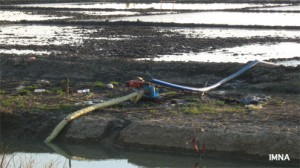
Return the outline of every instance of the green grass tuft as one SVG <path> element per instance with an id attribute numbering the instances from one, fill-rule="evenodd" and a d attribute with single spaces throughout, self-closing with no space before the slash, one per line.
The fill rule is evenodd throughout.
<path id="1" fill-rule="evenodd" d="M 119 82 L 115 81 L 113 81 L 109 82 L 115 86 L 119 86 Z"/>
<path id="2" fill-rule="evenodd" d="M 0 89 L 0 95 L 3 94 L 7 93 L 5 91 Z"/>
<path id="3" fill-rule="evenodd" d="M 106 84 L 100 81 L 96 81 L 98 82 L 95 82 L 95 87 L 101 88 L 105 88 L 106 85 L 104 85 Z"/>
<path id="4" fill-rule="evenodd" d="M 54 88 L 52 91 L 57 95 L 61 95 L 65 94 L 65 91 L 61 90 L 63 89 L 58 88 Z"/>

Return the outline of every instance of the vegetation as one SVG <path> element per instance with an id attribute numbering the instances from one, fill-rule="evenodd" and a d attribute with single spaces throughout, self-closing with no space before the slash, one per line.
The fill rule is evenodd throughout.
<path id="1" fill-rule="evenodd" d="M 109 82 L 115 86 L 119 86 L 119 82 L 115 81 L 113 81 Z"/>
<path id="2" fill-rule="evenodd" d="M 179 110 L 183 112 L 183 113 L 192 114 L 211 113 L 219 113 L 236 112 L 245 112 L 245 108 L 243 106 L 239 105 L 230 105 L 226 104 L 222 101 L 216 100 L 210 100 L 212 101 L 208 101 L 199 103 L 191 103 L 186 105 Z"/>
<path id="3" fill-rule="evenodd" d="M 3 94 L 7 93 L 5 91 L 0 89 L 0 95 Z"/>
<path id="4" fill-rule="evenodd" d="M 106 84 L 100 81 L 98 81 L 95 83 L 95 87 L 101 88 L 105 88 L 106 85 L 104 85 Z"/>
<path id="5" fill-rule="evenodd" d="M 64 168 L 68 167 L 66 162 L 61 165 L 62 163 L 52 160 L 51 160 L 43 165 L 37 164 L 40 162 L 31 157 L 28 158 L 26 157 L 19 156 L 15 154 L 8 155 L 4 153 L 0 155 L 0 168 L 32 168 L 41 166 L 44 168 L 53 168 L 60 167 Z"/>
<path id="6" fill-rule="evenodd" d="M 176 91 L 169 91 L 163 94 L 167 95 L 170 96 L 171 95 L 175 95 L 179 93 Z"/>
<path id="7" fill-rule="evenodd" d="M 30 94 L 32 95 L 25 95 L 27 96 L 21 95 L 13 95 L 15 96 L 9 95 L 11 96 L 4 95 L 0 95 L 0 109 L 1 111 L 10 112 L 14 110 L 20 110 L 20 109 L 24 110 L 28 110 L 32 112 L 39 111 L 68 111 L 72 111 L 78 107 L 59 96 L 51 96 L 47 97 L 43 95 L 36 95 Z"/>
<path id="8" fill-rule="evenodd" d="M 55 94 L 60 95 L 61 95 L 65 94 L 65 90 L 64 92 L 63 90 L 59 88 L 55 88 L 52 90 Z"/>
<path id="9" fill-rule="evenodd" d="M 151 113 L 158 113 L 159 111 L 155 109 L 152 109 L 148 111 Z"/>

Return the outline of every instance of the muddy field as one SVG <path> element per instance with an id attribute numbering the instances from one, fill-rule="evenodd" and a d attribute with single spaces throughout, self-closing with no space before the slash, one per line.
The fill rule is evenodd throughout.
<path id="1" fill-rule="evenodd" d="M 230 0 L 214 0 L 214 3 L 292 3 L 299 3 L 299 1 L 297 0 L 278 0 L 274 1 L 270 0 Z M 66 3 L 71 2 L 84 2 L 81 0 L 5 0 L 0 2 L 2 3 L 0 4 L 12 4 L 17 3 L 17 4 L 36 3 L 42 3 L 40 2 L 49 3 L 57 3 L 62 2 Z M 182 0 L 179 2 L 196 3 L 211 3 L 211 1 L 209 0 Z M 124 2 L 139 2 L 150 3 L 155 2 L 159 3 L 161 1 L 155 0 L 142 0 L 144 1 L 138 0 L 127 0 Z M 91 0 L 88 2 L 111 2 L 108 0 Z M 112 2 L 123 2 L 125 1 L 121 1 L 115 0 Z"/>
<path id="2" fill-rule="evenodd" d="M 4 11 L 12 10 L 33 15 L 51 15 L 57 17 L 67 16 L 72 18 L 48 20 L 0 20 L 2 28 L 0 34 L 4 39 L 0 41 L 1 75 L 0 105 L 1 111 L 1 136 L 16 138 L 34 138 L 42 141 L 49 135 L 54 127 L 67 115 L 92 103 L 97 103 L 134 92 L 125 86 L 125 81 L 139 77 L 146 79 L 157 78 L 170 82 L 189 86 L 202 87 L 213 84 L 242 68 L 245 64 L 233 62 L 229 63 L 203 62 L 157 62 L 151 60 L 160 56 L 194 52 L 206 52 L 210 53 L 227 48 L 239 47 L 254 44 L 292 43 L 300 44 L 299 26 L 249 26 L 172 24 L 136 22 L 114 22 L 102 20 L 119 17 L 115 15 L 108 16 L 80 14 L 72 11 L 81 11 L 81 9 L 63 9 L 5 6 Z M 287 153 L 292 158 L 291 165 L 299 165 L 300 153 L 299 135 L 300 87 L 300 66 L 276 66 L 259 64 L 242 75 L 211 92 L 203 94 L 186 93 L 165 88 L 159 100 L 150 100 L 145 98 L 136 104 L 128 102 L 102 110 L 98 110 L 71 123 L 56 140 L 77 143 L 111 143 L 123 147 L 174 152 L 182 152 L 193 153 L 191 140 L 194 136 L 200 143 L 206 143 L 207 155 L 217 155 L 241 158 L 265 160 L 269 153 Z M 274 36 L 227 37 L 206 38 L 184 34 L 173 29 L 192 27 L 205 28 L 250 29 L 272 31 L 292 31 L 293 36 L 278 35 Z M 53 31 L 41 35 L 20 35 L 23 26 L 25 34 L 47 27 Z M 291 58 L 275 58 L 266 60 L 276 63 L 282 61 L 300 61 L 299 54 Z M 150 15 L 158 10 L 153 9 L 141 10 L 129 10 L 140 13 L 134 15 Z M 255 97 L 264 100 L 250 105 L 244 102 Z M 90 93 L 84 94 L 76 92 L 81 89 L 90 89 Z M 113 83 L 116 88 L 109 90 L 105 87 L 109 83 Z M 42 93 L 34 93 L 34 89 L 47 89 Z M 137 58 L 151 58 L 147 60 L 137 60 Z M 17 32 L 5 30 L 10 27 Z M 178 9 L 178 13 L 187 13 Z M 18 49 L 20 53 L 11 51 Z M 236 53 L 236 57 L 242 56 Z"/>

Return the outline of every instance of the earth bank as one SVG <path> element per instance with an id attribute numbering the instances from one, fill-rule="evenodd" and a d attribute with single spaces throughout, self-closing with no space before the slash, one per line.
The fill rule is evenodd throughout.
<path id="1" fill-rule="evenodd" d="M 159 103 L 153 102 L 146 99 L 136 104 L 128 102 L 106 109 L 96 111 L 71 122 L 56 140 L 75 143 L 109 143 L 125 147 L 152 150 L 193 153 L 192 138 L 196 138 L 200 145 L 205 142 L 208 155 L 225 152 L 231 156 L 263 160 L 267 158 L 269 153 L 288 153 L 294 164 L 299 158 L 299 150 L 295 150 L 299 143 L 298 131 L 299 127 L 299 103 L 299 67 L 274 67 L 267 65 L 258 65 L 241 76 L 216 90 L 203 96 L 196 94 L 177 92 L 166 89 Z M 55 104 L 68 101 L 65 94 L 59 96 L 53 93 L 45 94 L 32 93 L 28 95 L 16 96 L 15 88 L 25 81 L 24 85 L 32 85 L 37 80 L 42 78 L 51 81 L 51 86 L 43 86 L 48 90 L 62 85 L 58 83 L 67 78 L 74 83 L 70 95 L 73 99 L 71 107 L 66 109 L 61 106 L 55 109 L 37 108 L 32 111 L 34 104 L 31 108 L 16 105 L 6 106 L 2 103 L 1 124 L 1 134 L 12 137 L 35 138 L 43 140 L 48 136 L 56 125 L 68 114 L 84 106 L 74 106 L 75 103 L 84 100 L 106 100 L 133 92 L 126 88 L 122 82 L 140 76 L 150 79 L 150 77 L 156 77 L 171 82 L 193 86 L 204 86 L 207 81 L 209 86 L 241 68 L 243 65 L 235 63 L 230 64 L 214 63 L 185 63 L 141 61 L 135 61 L 124 59 L 103 59 L 96 61 L 80 60 L 65 62 L 61 59 L 55 64 L 46 59 L 27 63 L 25 59 L 16 65 L 11 56 L 3 59 L 3 73 L 2 88 L 6 93 L 1 95 L 2 99 L 15 95 L 19 101 L 28 96 L 31 103 L 39 102 L 41 104 Z M 247 95 L 266 95 L 271 96 L 270 100 L 262 104 L 262 109 L 246 109 L 240 100 Z M 104 88 L 98 89 L 94 87 L 95 79 L 106 82 L 113 81 L 120 81 L 115 90 L 108 90 Z M 90 88 L 94 95 L 88 99 L 74 99 L 80 95 L 75 91 L 84 88 Z M 197 112 L 192 112 L 195 107 Z M 46 71 L 43 67 L 49 67 Z"/>
<path id="2" fill-rule="evenodd" d="M 111 143 L 118 144 L 124 147 L 150 148 L 159 150 L 170 151 L 182 150 L 193 152 L 191 140 L 194 136 L 201 143 L 206 143 L 208 153 L 221 152 L 235 152 L 247 157 L 249 155 L 267 158 L 269 153 L 288 153 L 292 159 L 299 159 L 299 150 L 293 150 L 300 144 L 298 133 L 299 123 L 297 119 L 299 110 L 298 97 L 300 85 L 299 78 L 299 67 L 275 67 L 261 64 L 251 69 L 241 76 L 218 89 L 214 92 L 202 97 L 197 94 L 188 94 L 179 92 L 170 97 L 162 95 L 162 102 L 157 104 L 147 100 L 135 105 L 131 103 L 95 112 L 72 122 L 61 134 L 59 141 L 86 143 Z M 154 77 L 175 83 L 199 87 L 213 84 L 244 66 L 236 63 L 201 63 L 191 62 L 185 63 L 167 62 L 135 61 L 131 59 L 105 58 L 91 60 L 78 58 L 74 59 L 57 57 L 39 58 L 32 62 L 28 62 L 26 58 L 7 56 L 2 56 L 1 66 L 2 70 L 2 81 L 1 87 L 6 93 L 2 94 L 2 98 L 15 94 L 15 90 L 23 81 L 24 85 L 32 85 L 36 80 L 46 79 L 52 82 L 51 86 L 42 86 L 51 91 L 51 87 L 61 87 L 60 82 L 67 78 L 74 83 L 71 87 L 75 90 L 69 95 L 76 97 L 76 90 L 89 87 L 95 94 L 94 99 L 98 98 L 107 99 L 124 95 L 131 91 L 125 88 L 123 82 L 142 75 L 146 80 Z M 2 104 L 1 123 L 1 133 L 13 137 L 34 137 L 42 140 L 46 138 L 59 121 L 63 119 L 66 115 L 83 107 L 77 106 L 64 110 L 60 108 L 50 111 L 44 108 L 33 111 L 26 106 L 22 107 L 6 106 Z M 271 95 L 272 99 L 259 110 L 247 110 L 239 104 L 240 99 L 249 94 L 260 95 Z M 215 112 L 208 109 L 198 109 L 201 114 L 192 114 L 183 111 L 182 107 L 198 104 L 209 104 L 213 99 L 230 105 L 231 112 L 226 112 L 222 105 L 214 108 Z M 57 96 L 52 94 L 38 95 L 31 93 L 39 98 L 33 99 L 29 97 L 32 102 L 57 103 L 65 101 L 65 94 Z M 103 88 L 99 90 L 93 86 L 95 81 L 119 81 L 119 87 L 111 91 Z M 224 90 L 225 94 L 219 93 L 218 90 Z M 186 101 L 183 105 L 177 102 L 181 101 Z M 47 100 L 51 97 L 56 100 Z M 4 112 L 10 107 L 10 111 Z M 170 103 L 175 100 L 175 104 Z"/>

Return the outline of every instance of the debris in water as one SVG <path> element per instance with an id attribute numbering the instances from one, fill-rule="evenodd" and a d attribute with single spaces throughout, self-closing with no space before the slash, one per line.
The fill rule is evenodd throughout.
<path id="1" fill-rule="evenodd" d="M 269 96 L 249 96 L 244 98 L 243 98 L 239 101 L 242 103 L 246 105 L 253 104 L 258 104 L 263 103 L 271 99 L 271 97 Z"/>

